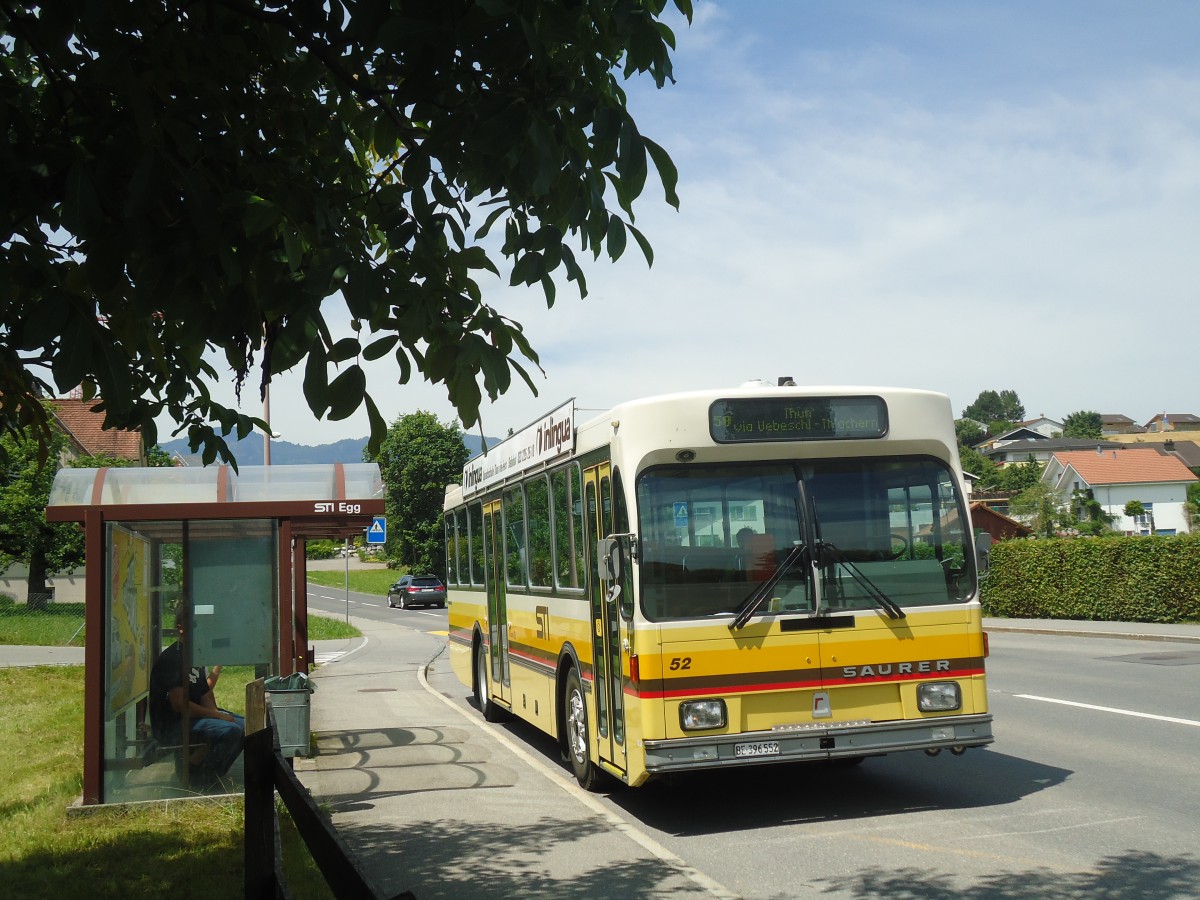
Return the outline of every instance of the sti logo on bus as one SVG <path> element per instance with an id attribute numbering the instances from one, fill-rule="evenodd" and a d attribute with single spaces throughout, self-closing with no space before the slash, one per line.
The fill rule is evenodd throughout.
<path id="1" fill-rule="evenodd" d="M 357 503 L 339 502 L 318 502 L 314 504 L 314 512 L 321 513 L 329 513 L 336 512 L 348 514 L 359 514 L 361 511 L 361 505 Z"/>

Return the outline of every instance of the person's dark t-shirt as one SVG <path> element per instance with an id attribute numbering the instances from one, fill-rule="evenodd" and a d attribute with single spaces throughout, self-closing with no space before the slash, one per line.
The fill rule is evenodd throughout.
<path id="1" fill-rule="evenodd" d="M 182 664 L 182 643 L 177 641 L 162 652 L 152 668 L 149 691 L 149 711 L 152 730 L 157 740 L 163 740 L 181 722 L 181 716 L 171 707 L 169 692 L 183 683 Z M 209 690 L 206 667 L 191 667 L 188 673 L 188 697 L 193 702 L 199 702 Z"/>

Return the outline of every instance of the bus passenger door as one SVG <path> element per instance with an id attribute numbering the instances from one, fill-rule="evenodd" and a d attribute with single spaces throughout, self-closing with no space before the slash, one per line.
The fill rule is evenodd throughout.
<path id="1" fill-rule="evenodd" d="M 483 504 L 487 607 L 488 611 L 489 653 L 492 697 L 511 705 L 511 686 L 505 586 L 505 568 L 501 503 L 498 499 Z"/>
<path id="2" fill-rule="evenodd" d="M 627 669 L 629 652 L 627 625 L 623 626 L 616 598 L 612 597 L 609 585 L 601 581 L 597 573 L 597 561 L 593 559 L 589 570 L 593 647 L 593 683 L 596 702 L 595 738 L 600 759 L 623 771 L 627 768 L 625 742 L 624 695 L 624 673 Z M 594 553 L 597 541 L 615 532 L 610 464 L 604 463 L 584 471 L 584 486 L 587 511 L 588 545 Z"/>

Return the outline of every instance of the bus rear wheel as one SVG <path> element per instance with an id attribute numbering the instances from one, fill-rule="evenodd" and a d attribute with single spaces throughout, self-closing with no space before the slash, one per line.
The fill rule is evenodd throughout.
<path id="1" fill-rule="evenodd" d="M 567 756 L 578 783 L 586 790 L 593 791 L 597 789 L 600 776 L 600 772 L 589 758 L 590 734 L 587 707 L 580 680 L 577 671 L 573 669 L 568 674 L 565 687 L 565 713 L 564 730 L 567 747 Z"/>
<path id="2" fill-rule="evenodd" d="M 476 643 L 474 673 L 474 699 L 485 720 L 491 722 L 496 722 L 502 720 L 503 712 L 491 699 L 488 676 L 488 651 L 482 640 Z"/>

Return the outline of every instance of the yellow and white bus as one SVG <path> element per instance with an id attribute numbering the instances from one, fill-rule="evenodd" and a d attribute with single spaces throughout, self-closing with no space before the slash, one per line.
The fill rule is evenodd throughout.
<path id="1" fill-rule="evenodd" d="M 729 390 L 691 392 L 633 400 L 577 426 L 571 401 L 466 465 L 461 484 L 446 488 L 445 518 L 451 661 L 488 720 L 515 714 L 557 738 L 581 785 L 595 789 L 603 773 L 634 787 L 661 773 L 760 763 L 822 759 L 852 762 L 896 751 L 961 752 L 993 741 L 986 694 L 978 573 L 949 399 L 939 393 L 897 388 L 801 388 L 782 378 L 780 387 L 757 382 Z"/>

